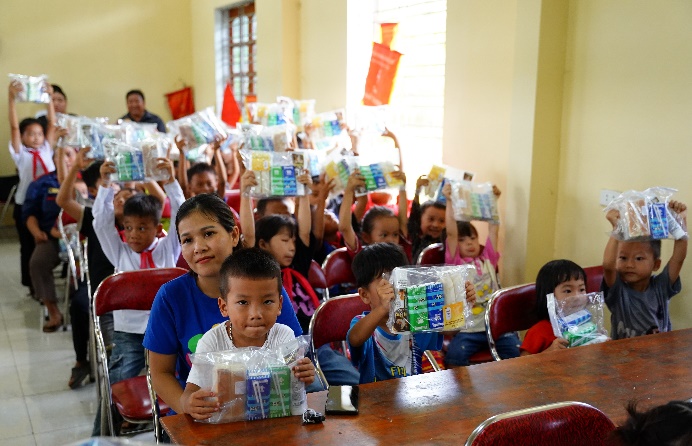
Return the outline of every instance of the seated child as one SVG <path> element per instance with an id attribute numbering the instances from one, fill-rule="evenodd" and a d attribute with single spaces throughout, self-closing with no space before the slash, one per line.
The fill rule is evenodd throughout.
<path id="1" fill-rule="evenodd" d="M 111 176 L 116 170 L 113 162 L 107 161 L 100 166 L 101 182 L 93 207 L 93 227 L 104 254 L 117 271 L 131 271 L 141 269 L 175 267 L 181 252 L 181 246 L 175 229 L 175 219 L 178 209 L 184 200 L 183 191 L 175 180 L 172 160 L 160 157 L 157 168 L 168 170 L 170 177 L 164 188 L 171 200 L 171 229 L 164 238 L 156 238 L 161 229 L 160 221 L 162 209 L 162 202 L 153 196 L 145 194 L 135 194 L 124 203 L 122 222 L 124 229 L 124 242 L 116 227 L 114 191 L 110 186 Z M 127 310 L 120 310 L 113 313 L 114 326 L 113 341 L 115 345 L 112 351 L 109 363 L 109 376 L 111 384 L 138 375 L 145 364 L 145 356 L 142 344 L 149 317 L 149 311 Z M 95 423 L 94 434 L 99 434 L 100 409 Z"/>
<path id="2" fill-rule="evenodd" d="M 217 140 L 210 144 L 213 155 L 213 163 L 199 162 L 190 167 L 190 164 L 185 155 L 185 143 L 180 138 L 176 138 L 176 143 L 180 151 L 180 155 L 178 165 L 178 179 L 187 199 L 188 198 L 203 193 L 208 193 L 217 194 L 220 198 L 224 199 L 227 177 L 226 166 L 221 153 L 220 146 L 223 141 Z"/>
<path id="3" fill-rule="evenodd" d="M 687 240 L 675 240 L 671 257 L 661 274 L 651 276 L 654 271 L 658 270 L 661 264 L 660 254 L 661 244 L 660 240 L 644 242 L 619 241 L 611 236 L 605 248 L 603 264 L 604 272 L 604 279 L 602 287 L 606 304 L 611 312 L 611 339 L 619 339 L 638 336 L 653 332 L 666 332 L 672 329 L 669 312 L 669 300 L 681 291 L 680 273 L 687 251 Z M 668 206 L 686 221 L 686 205 L 677 201 L 671 201 Z M 607 213 L 606 217 L 615 229 L 619 216 L 618 210 L 612 210 Z"/>
<path id="4" fill-rule="evenodd" d="M 360 370 L 360 384 L 407 376 L 421 373 L 421 357 L 425 350 L 440 350 L 442 346 L 443 333 L 416 333 L 412 335 L 408 332 L 393 334 L 386 325 L 389 315 L 390 305 L 395 296 L 394 288 L 382 275 L 391 272 L 394 268 L 407 265 L 408 261 L 401 247 L 391 243 L 376 243 L 365 247 L 355 256 L 352 267 L 357 282 L 358 292 L 363 302 L 370 306 L 371 310 L 353 319 L 347 337 L 352 362 Z M 466 300 L 472 304 L 475 300 L 475 291 L 472 284 L 466 281 Z"/>
<path id="5" fill-rule="evenodd" d="M 406 209 L 407 203 L 405 188 L 400 191 L 400 203 L 399 216 L 395 215 L 390 209 L 383 206 L 373 206 L 364 214 L 361 224 L 360 239 L 356 233 L 351 223 L 352 217 L 352 208 L 355 190 L 360 187 L 365 187 L 365 182 L 363 177 L 357 170 L 350 175 L 344 192 L 344 196 L 339 215 L 339 230 L 342 235 L 344 244 L 353 255 L 357 254 L 364 245 L 381 242 L 408 245 L 402 231 L 406 224 Z M 399 171 L 395 171 L 397 177 L 405 182 L 405 175 Z"/>
<path id="6" fill-rule="evenodd" d="M 632 402 L 627 406 L 628 418 L 624 425 L 618 426 L 610 437 L 615 440 L 615 444 L 626 446 L 679 446 L 692 444 L 692 401 L 672 401 L 664 405 L 658 406 L 644 412 L 638 411 L 636 402 Z"/>
<path id="7" fill-rule="evenodd" d="M 485 314 L 488 302 L 493 292 L 499 289 L 499 285 L 496 272 L 500 255 L 496 250 L 498 240 L 499 224 L 489 223 L 488 237 L 484 246 L 479 245 L 477 229 L 469 222 L 455 220 L 453 208 L 451 204 L 451 184 L 447 183 L 443 188 L 443 194 L 447 198 L 446 217 L 446 234 L 445 263 L 458 265 L 469 264 L 475 266 L 477 277 L 473 280 L 477 298 L 471 319 L 473 323 L 471 328 L 463 330 L 454 337 L 449 345 L 445 360 L 448 367 L 469 365 L 469 359 L 473 354 L 488 348 L 487 337 L 485 331 Z M 496 346 L 498 353 L 503 360 L 519 356 L 519 339 L 516 333 L 510 331 L 496 340 Z M 493 191 L 496 197 L 500 197 L 500 190 L 493 185 Z"/>
<path id="8" fill-rule="evenodd" d="M 282 302 L 281 292 L 282 284 L 280 266 L 268 252 L 255 248 L 248 248 L 231 255 L 224 261 L 220 271 L 221 295 L 218 299 L 219 310 L 223 316 L 230 318 L 224 323 L 218 324 L 204 334 L 197 344 L 196 353 L 234 350 L 243 347 L 262 347 L 273 349 L 296 338 L 291 327 L 275 322 L 281 312 Z M 183 393 L 179 399 L 184 412 L 196 419 L 207 419 L 215 412 L 220 411 L 220 405 L 211 389 L 212 385 L 211 376 L 204 376 L 201 369 L 193 364 Z M 301 358 L 293 369 L 295 376 L 305 383 L 310 384 L 314 381 L 315 373 L 314 364 L 307 358 Z"/>
<path id="9" fill-rule="evenodd" d="M 445 228 L 445 213 L 446 205 L 440 202 L 431 200 L 424 202 L 421 206 L 419 195 L 422 188 L 428 185 L 428 180 L 423 175 L 416 181 L 416 189 L 406 227 L 406 237 L 410 240 L 412 247 L 412 261 L 415 262 L 423 249 L 431 244 L 443 242 L 443 232 Z"/>
<path id="10" fill-rule="evenodd" d="M 533 325 L 527 332 L 520 348 L 521 356 L 549 351 L 553 351 L 567 348 L 568 344 L 567 340 L 555 336 L 549 317 L 547 305 L 547 295 L 553 293 L 558 300 L 586 293 L 586 275 L 584 270 L 574 262 L 567 260 L 553 260 L 544 265 L 538 273 L 535 284 L 536 290 L 536 314 L 540 321 Z"/>

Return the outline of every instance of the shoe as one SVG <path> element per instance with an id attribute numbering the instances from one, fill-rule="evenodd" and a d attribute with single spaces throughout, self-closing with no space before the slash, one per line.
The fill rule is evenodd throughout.
<path id="1" fill-rule="evenodd" d="M 71 376 L 68 384 L 71 389 L 75 389 L 81 387 L 85 379 L 90 375 L 91 371 L 90 364 L 87 362 L 83 364 L 76 367 L 72 368 Z"/>
<path id="2" fill-rule="evenodd" d="M 64 319 L 62 315 L 58 324 L 50 325 L 48 324 L 44 325 L 42 331 L 45 333 L 52 333 L 56 331 L 61 327 L 62 327 L 64 323 Z"/>

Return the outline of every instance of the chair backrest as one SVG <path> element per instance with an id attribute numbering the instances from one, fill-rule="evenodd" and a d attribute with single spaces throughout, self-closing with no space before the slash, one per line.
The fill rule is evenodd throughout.
<path id="1" fill-rule="evenodd" d="M 486 313 L 486 330 L 492 356 L 496 360 L 501 360 L 496 350 L 494 341 L 506 333 L 528 329 L 539 321 L 535 311 L 536 299 L 535 284 L 531 283 L 498 290 L 491 296 Z"/>
<path id="2" fill-rule="evenodd" d="M 307 278 L 310 284 L 314 289 L 318 289 L 327 290 L 327 284 L 326 277 L 319 263 L 312 259 L 309 270 Z M 325 298 L 329 298 L 326 295 Z"/>
<path id="3" fill-rule="evenodd" d="M 424 248 L 420 253 L 416 261 L 417 265 L 432 265 L 443 264 L 445 263 L 444 250 L 444 245 L 441 243 L 433 243 Z"/>
<path id="4" fill-rule="evenodd" d="M 134 310 L 150 310 L 156 294 L 162 285 L 188 272 L 186 269 L 177 268 L 166 268 L 148 269 L 115 273 L 109 276 L 101 282 L 95 292 L 94 299 L 95 315 L 100 316 L 110 311 L 127 309 Z"/>
<path id="5" fill-rule="evenodd" d="M 345 340 L 351 322 L 354 317 L 361 314 L 365 311 L 369 311 L 370 307 L 364 303 L 358 294 L 351 294 L 332 298 L 324 302 L 316 309 L 310 322 L 309 331 L 314 350 L 325 344 L 333 342 L 337 342 Z"/>
<path id="6" fill-rule="evenodd" d="M 603 279 L 604 272 L 602 264 L 595 266 L 584 268 L 584 270 L 587 276 L 586 289 L 588 293 L 600 291 L 600 287 Z"/>
<path id="7" fill-rule="evenodd" d="M 584 403 L 576 402 L 562 402 L 509 412 L 491 417 L 479 425 L 472 433 L 466 442 L 466 446 L 480 446 L 491 445 L 496 446 L 529 444 L 539 446 L 546 445 L 559 445 L 563 446 L 582 445 L 606 445 L 609 434 L 615 427 L 612 421 L 602 412 L 594 407 Z"/>
<path id="8" fill-rule="evenodd" d="M 352 258 L 347 251 L 347 248 L 343 247 L 332 251 L 325 259 L 322 266 L 326 279 L 327 288 L 331 288 L 333 286 L 343 284 L 355 284 L 356 280 L 351 269 Z"/>
<path id="9" fill-rule="evenodd" d="M 233 209 L 238 212 L 240 208 L 240 203 L 241 195 L 239 189 L 232 189 L 226 191 L 225 196 L 225 200 L 231 209 Z"/>

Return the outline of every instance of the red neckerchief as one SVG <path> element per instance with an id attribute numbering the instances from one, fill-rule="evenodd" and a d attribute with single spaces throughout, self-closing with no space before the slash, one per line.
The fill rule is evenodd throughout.
<path id="1" fill-rule="evenodd" d="M 49 172 L 43 160 L 40 155 L 40 152 L 36 149 L 27 148 L 29 152 L 33 158 L 33 180 L 37 179 L 40 175 L 37 175 L 37 164 L 41 163 L 40 164 L 43 171 L 42 175 Z"/>

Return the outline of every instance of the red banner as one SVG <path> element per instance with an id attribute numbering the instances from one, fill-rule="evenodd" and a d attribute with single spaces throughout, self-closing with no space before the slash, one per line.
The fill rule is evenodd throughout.
<path id="1" fill-rule="evenodd" d="M 190 87 L 186 87 L 180 90 L 166 94 L 169 108 L 173 119 L 177 119 L 191 114 L 195 112 L 192 88 Z"/>
<path id="2" fill-rule="evenodd" d="M 227 83 L 224 91 L 224 95 L 222 108 L 221 115 L 221 120 L 227 124 L 231 126 L 235 127 L 237 123 L 240 119 L 241 113 L 236 100 L 233 94 L 230 82 Z"/>
<path id="3" fill-rule="evenodd" d="M 388 104 L 390 99 L 397 71 L 400 58 L 402 54 L 396 51 L 391 50 L 388 46 L 378 43 L 373 43 L 373 50 L 369 70 L 366 81 L 363 104 L 369 106 L 374 106 Z"/>

